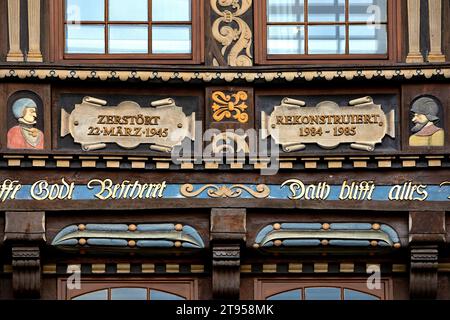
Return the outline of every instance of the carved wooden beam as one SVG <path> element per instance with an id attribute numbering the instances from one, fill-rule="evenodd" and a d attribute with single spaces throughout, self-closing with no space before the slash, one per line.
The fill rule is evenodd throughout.
<path id="1" fill-rule="evenodd" d="M 410 218 L 409 237 L 411 252 L 410 261 L 411 259 L 410 276 L 410 295 L 411 299 L 436 299 L 438 287 L 438 263 L 439 245 L 445 243 L 446 239 L 446 231 L 445 212 L 410 212 Z"/>
<path id="2" fill-rule="evenodd" d="M 240 283 L 240 244 L 217 244 L 213 246 L 213 272 L 212 276 L 213 288 L 213 297 L 216 299 L 239 299 Z"/>
<path id="3" fill-rule="evenodd" d="M 413 245 L 411 248 L 411 258 L 410 281 L 410 299 L 436 299 L 438 287 L 438 245 L 432 245 L 428 246 L 424 245 Z"/>
<path id="4" fill-rule="evenodd" d="M 40 296 L 41 277 L 40 254 L 39 247 L 13 247 L 12 250 L 13 283 L 13 290 L 15 298 L 39 298 Z"/>
<path id="5" fill-rule="evenodd" d="M 407 63 L 420 63 L 424 61 L 422 54 L 420 51 L 420 4 L 421 0 L 407 0 L 408 12 L 408 25 L 409 47 L 409 51 L 406 60 Z"/>
<path id="6" fill-rule="evenodd" d="M 210 0 L 211 9 L 216 14 L 216 18 L 211 27 L 212 36 L 222 46 L 221 53 L 223 59 L 227 61 L 228 66 L 237 66 L 244 67 L 253 65 L 252 47 L 253 39 L 253 32 L 248 23 L 243 16 L 252 10 L 252 0 Z M 213 65 L 220 66 L 219 60 L 213 59 Z"/>
<path id="7" fill-rule="evenodd" d="M 27 62 L 42 62 L 43 60 L 40 47 L 41 37 L 41 0 L 28 0 L 28 24 L 29 50 L 27 54 Z"/>
<path id="8" fill-rule="evenodd" d="M 5 212 L 5 242 L 12 247 L 13 284 L 13 290 L 15 298 L 40 298 L 40 293 L 41 278 L 40 251 L 39 246 L 46 242 L 45 233 L 45 212 Z"/>
<path id="9" fill-rule="evenodd" d="M 428 62 L 445 62 L 446 60 L 445 56 L 442 52 L 442 0 L 429 0 L 429 13 L 430 47 L 430 51 L 428 55 Z"/>
<path id="10" fill-rule="evenodd" d="M 213 275 L 212 279 L 213 295 L 214 299 L 239 299 L 240 291 L 240 249 L 241 245 L 246 239 L 246 209 L 212 209 L 211 216 L 211 237 L 213 260 Z"/>
<path id="11" fill-rule="evenodd" d="M 9 45 L 9 50 L 7 56 L 7 61 L 12 62 L 24 62 L 24 56 L 21 50 L 20 45 L 20 0 L 8 0 L 8 23 Z"/>

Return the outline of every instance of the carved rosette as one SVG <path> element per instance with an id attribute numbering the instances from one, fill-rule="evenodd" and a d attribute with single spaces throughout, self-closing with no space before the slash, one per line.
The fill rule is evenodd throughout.
<path id="1" fill-rule="evenodd" d="M 252 30 L 242 17 L 252 6 L 252 0 L 211 0 L 211 6 L 213 10 L 219 17 L 214 22 L 212 26 L 212 34 L 215 40 L 219 42 L 223 46 L 221 52 L 223 56 L 226 60 L 229 66 L 253 66 L 253 59 L 251 51 L 253 34 L 252 36 Z M 215 65 L 219 65 L 215 59 Z"/>
<path id="2" fill-rule="evenodd" d="M 20 298 L 40 298 L 41 269 L 40 266 L 40 252 L 38 247 L 13 247 L 12 250 L 13 283 L 13 289 L 15 297 Z"/>
<path id="3" fill-rule="evenodd" d="M 423 245 L 421 246 L 414 246 L 411 248 L 410 293 L 411 299 L 436 299 L 438 287 L 438 245 L 433 245 L 427 246 Z"/>
<path id="4" fill-rule="evenodd" d="M 226 299 L 239 299 L 240 281 L 240 244 L 223 244 L 221 245 L 217 245 L 213 247 L 213 294 L 215 298 Z"/>

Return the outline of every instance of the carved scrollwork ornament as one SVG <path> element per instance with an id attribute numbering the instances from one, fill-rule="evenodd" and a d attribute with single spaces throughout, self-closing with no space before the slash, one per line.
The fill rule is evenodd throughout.
<path id="1" fill-rule="evenodd" d="M 220 43 L 223 47 L 221 51 L 229 66 L 240 67 L 249 66 L 253 66 L 253 57 L 251 51 L 253 37 L 251 28 L 249 26 L 242 17 L 252 6 L 252 0 L 210 0 L 212 9 L 219 17 L 214 22 L 212 26 L 212 32 L 214 39 Z M 231 7 L 234 11 L 227 10 Z M 221 11 L 218 6 L 223 8 Z"/>

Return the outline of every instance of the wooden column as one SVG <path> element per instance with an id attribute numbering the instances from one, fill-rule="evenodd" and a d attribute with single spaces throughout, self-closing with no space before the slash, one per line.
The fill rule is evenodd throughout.
<path id="1" fill-rule="evenodd" d="M 20 45 L 20 0 L 8 0 L 8 22 L 9 44 L 9 51 L 7 55 L 7 61 L 16 62 L 24 62 L 24 56 L 21 50 Z"/>
<path id="2" fill-rule="evenodd" d="M 429 17 L 430 39 L 430 51 L 428 55 L 428 62 L 446 62 L 445 56 L 442 52 L 442 0 L 429 0 Z"/>
<path id="3" fill-rule="evenodd" d="M 409 51 L 406 60 L 407 63 L 420 63 L 424 61 L 423 57 L 420 51 L 420 0 L 407 0 L 408 12 L 408 25 L 409 47 Z"/>
<path id="4" fill-rule="evenodd" d="M 27 56 L 27 62 L 42 62 L 43 58 L 41 53 L 40 44 L 41 39 L 40 35 L 41 31 L 41 0 L 28 0 L 28 17 L 29 39 L 29 50 Z"/>

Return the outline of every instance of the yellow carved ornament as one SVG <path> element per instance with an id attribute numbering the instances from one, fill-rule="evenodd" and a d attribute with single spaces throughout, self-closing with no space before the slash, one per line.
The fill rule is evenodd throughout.
<path id="1" fill-rule="evenodd" d="M 241 123 L 248 123 L 249 117 L 246 111 L 248 108 L 246 102 L 248 98 L 248 94 L 244 91 L 240 91 L 232 95 L 228 95 L 220 91 L 212 93 L 212 98 L 214 102 L 212 107 L 213 113 L 213 118 L 216 122 L 220 122 L 225 119 L 229 119 L 233 118 Z"/>

